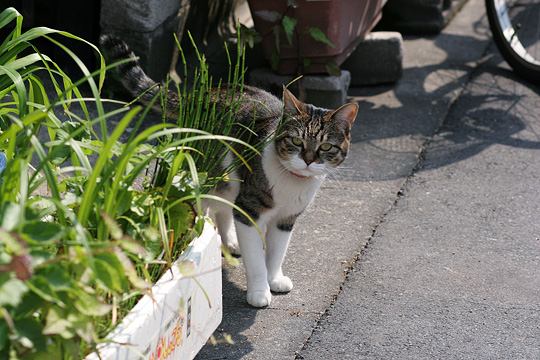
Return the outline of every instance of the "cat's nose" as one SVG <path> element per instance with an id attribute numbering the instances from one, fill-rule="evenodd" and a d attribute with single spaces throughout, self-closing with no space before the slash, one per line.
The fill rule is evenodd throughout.
<path id="1" fill-rule="evenodd" d="M 311 166 L 309 165 L 315 162 L 315 158 L 311 157 L 304 157 L 303 159 L 306 165 L 306 167 L 307 167 Z"/>
<path id="2" fill-rule="evenodd" d="M 311 152 L 305 152 L 302 157 L 306 164 L 308 166 L 315 161 L 315 154 Z"/>

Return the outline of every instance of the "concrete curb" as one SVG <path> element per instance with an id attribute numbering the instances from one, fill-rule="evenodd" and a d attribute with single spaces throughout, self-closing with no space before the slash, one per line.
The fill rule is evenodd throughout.
<path id="1" fill-rule="evenodd" d="M 401 76 L 403 67 L 402 63 L 403 59 L 403 39 L 400 33 L 396 32 L 372 32 L 360 43 L 347 60 L 341 67 L 351 73 L 351 86 L 371 85 L 396 82 Z"/>
<path id="2" fill-rule="evenodd" d="M 294 93 L 298 94 L 298 82 L 302 81 L 305 91 L 306 97 L 305 101 L 314 105 L 327 108 L 337 108 L 346 102 L 347 98 L 347 93 L 351 79 L 351 75 L 349 71 L 343 70 L 339 76 L 317 75 L 306 75 L 291 85 L 290 88 Z M 283 85 L 289 84 L 296 76 L 284 75 L 278 75 L 268 68 L 260 68 L 254 70 L 249 73 L 249 84 L 265 89 L 279 97 L 281 97 Z"/>

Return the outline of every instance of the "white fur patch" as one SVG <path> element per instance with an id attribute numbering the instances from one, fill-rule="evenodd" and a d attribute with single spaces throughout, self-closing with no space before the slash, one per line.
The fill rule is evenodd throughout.
<path id="1" fill-rule="evenodd" d="M 295 160 L 294 164 L 284 164 L 279 158 L 272 142 L 266 146 L 263 152 L 262 159 L 263 168 L 273 194 L 275 207 L 270 211 L 282 217 L 295 215 L 303 211 L 312 200 L 316 192 L 324 179 L 324 175 L 315 175 L 306 171 L 306 164 L 302 159 Z M 304 176 L 311 176 L 308 178 L 300 178 L 290 173 L 290 170 Z M 305 170 L 301 170 L 296 166 L 300 160 L 303 164 Z"/>

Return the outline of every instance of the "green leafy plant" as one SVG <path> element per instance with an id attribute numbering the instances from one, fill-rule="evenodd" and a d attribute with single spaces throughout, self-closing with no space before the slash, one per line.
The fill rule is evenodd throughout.
<path id="1" fill-rule="evenodd" d="M 243 57 L 238 58 L 229 75 L 230 105 L 226 111 L 218 111 L 212 101 L 211 80 L 203 55 L 192 87 L 176 85 L 182 106 L 175 124 L 165 117 L 161 123 L 144 128 L 143 124 L 153 104 L 144 109 L 100 98 L 100 92 L 107 69 L 119 64 L 106 65 L 96 46 L 70 34 L 46 28 L 36 28 L 22 32 L 22 17 L 13 7 L 0 12 L 0 28 L 9 29 L 9 34 L 0 45 L 0 150 L 5 155 L 6 167 L 0 172 L 0 359 L 79 359 L 95 349 L 142 294 L 148 293 L 152 283 L 167 269 L 192 239 L 201 232 L 205 219 L 201 210 L 201 200 L 212 195 L 206 194 L 231 168 L 216 174 L 215 167 L 227 149 L 238 156 L 237 163 L 256 150 L 228 135 L 234 125 L 234 115 L 243 80 Z M 52 60 L 32 43 L 37 38 L 46 39 L 62 49 L 77 65 L 85 76 L 75 82 Z M 100 59 L 100 68 L 92 73 L 75 54 L 61 43 L 61 36 L 82 41 L 93 48 Z M 85 96 L 81 85 L 88 86 L 90 96 Z M 221 124 L 218 134 L 211 134 L 217 123 Z M 163 94 L 153 102 L 167 102 Z M 108 126 L 114 118 L 116 126 Z"/>
<path id="2" fill-rule="evenodd" d="M 289 46 L 293 45 L 294 41 L 301 32 L 306 34 L 314 40 L 318 42 L 334 48 L 335 46 L 333 43 L 321 29 L 315 26 L 312 26 L 301 29 L 298 28 L 298 23 L 297 19 L 291 16 L 287 15 L 290 11 L 298 6 L 295 1 L 288 1 L 286 10 L 282 13 L 274 11 L 266 11 L 264 14 L 265 20 L 274 23 L 271 29 L 274 39 L 275 46 L 271 55 L 270 64 L 273 70 L 277 70 L 280 60 L 279 55 L 281 51 L 282 44 L 281 39 L 283 33 Z M 307 69 L 311 64 L 311 59 L 302 57 L 299 50 L 298 40 L 296 40 L 298 52 L 298 61 L 299 67 L 296 74 L 302 74 L 302 67 Z M 340 71 L 339 66 L 329 60 L 325 66 L 328 73 L 332 75 L 339 75 Z"/>

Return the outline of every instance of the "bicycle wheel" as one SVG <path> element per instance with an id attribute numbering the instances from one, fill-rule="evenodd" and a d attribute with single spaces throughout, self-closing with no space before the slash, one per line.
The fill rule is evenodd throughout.
<path id="1" fill-rule="evenodd" d="M 499 50 L 503 57 L 514 70 L 517 73 L 525 79 L 540 85 L 540 0 L 485 0 L 487 15 L 494 40 Z"/>

